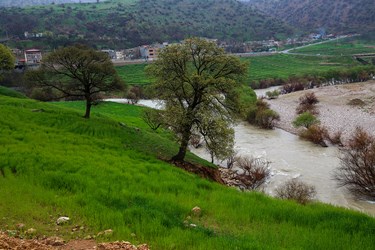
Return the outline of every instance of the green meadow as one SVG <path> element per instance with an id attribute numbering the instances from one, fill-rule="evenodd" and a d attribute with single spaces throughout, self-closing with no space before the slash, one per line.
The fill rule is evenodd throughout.
<path id="1" fill-rule="evenodd" d="M 115 67 L 118 74 L 127 84 L 132 85 L 145 85 L 150 84 L 151 80 L 147 75 L 145 71 L 145 66 L 146 68 L 147 64 L 130 64 L 128 65 Z"/>
<path id="2" fill-rule="evenodd" d="M 264 56 L 257 56 L 244 58 L 240 58 L 249 64 L 248 74 L 245 80 L 248 83 L 256 82 L 260 80 L 276 78 L 281 79 L 286 79 L 293 76 L 302 76 L 307 74 L 318 75 L 329 71 L 338 69 L 341 70 L 360 65 L 360 64 L 350 57 L 317 56 L 284 54 L 274 54 L 276 55 Z M 132 64 L 119 67 L 116 67 L 117 72 L 124 81 L 131 85 L 148 85 L 151 81 L 147 76 L 145 72 L 145 68 L 148 64 Z"/>
<path id="3" fill-rule="evenodd" d="M 283 201 L 255 192 L 241 192 L 201 178 L 168 164 L 160 159 L 171 157 L 178 149 L 171 134 L 166 131 L 151 131 L 141 118 L 143 107 L 111 103 L 101 103 L 93 108 L 92 119 L 82 119 L 84 104 L 80 102 L 43 103 L 28 99 L 17 97 L 15 92 L 0 88 L 0 230 L 14 230 L 19 222 L 37 230 L 36 236 L 55 235 L 68 239 L 93 235 L 108 228 L 114 230 L 112 235 L 97 237 L 97 241 L 122 240 L 130 241 L 134 244 L 147 243 L 153 250 L 180 249 L 359 249 L 373 249 L 375 242 L 375 219 L 361 213 L 318 203 L 303 206 L 291 201 Z M 69 216 L 72 220 L 67 224 L 58 227 L 55 222 L 59 216 Z M 187 161 L 210 164 L 189 153 Z M 191 208 L 198 206 L 202 209 L 201 215 L 192 215 Z M 83 226 L 83 230 L 71 231 L 76 225 Z"/>
<path id="4" fill-rule="evenodd" d="M 371 41 L 362 39 L 356 37 L 347 38 L 342 40 L 334 40 L 330 42 L 315 45 L 293 50 L 290 52 L 294 53 L 313 54 L 335 56 L 350 56 L 354 54 L 369 53 L 375 53 L 375 41 Z"/>

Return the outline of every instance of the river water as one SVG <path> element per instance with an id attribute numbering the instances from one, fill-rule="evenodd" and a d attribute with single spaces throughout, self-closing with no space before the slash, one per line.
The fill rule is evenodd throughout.
<path id="1" fill-rule="evenodd" d="M 335 180 L 333 180 L 333 172 L 340 165 L 339 157 L 339 150 L 335 147 L 321 147 L 300 139 L 295 135 L 280 129 L 268 130 L 263 130 L 243 122 L 241 122 L 234 127 L 235 131 L 235 150 L 239 156 L 244 156 L 259 157 L 269 161 L 272 175 L 263 190 L 268 194 L 273 195 L 276 188 L 292 178 L 297 178 L 308 184 L 312 185 L 316 188 L 317 194 L 317 199 L 322 202 L 353 209 L 375 216 L 375 204 L 368 202 L 355 200 L 348 194 L 344 188 L 338 188 Z M 192 147 L 191 151 L 204 159 L 211 160 L 210 156 L 204 148 L 194 149 Z M 138 104 L 155 108 L 160 108 L 160 102 L 149 100 L 143 100 Z M 123 99 L 111 99 L 108 101 L 113 101 L 123 103 L 128 102 Z M 265 93 L 263 89 L 257 95 Z"/>

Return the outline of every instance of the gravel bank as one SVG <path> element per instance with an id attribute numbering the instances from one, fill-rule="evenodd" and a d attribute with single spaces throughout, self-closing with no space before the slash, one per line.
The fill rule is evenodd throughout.
<path id="1" fill-rule="evenodd" d="M 331 135 L 338 131 L 342 131 L 342 137 L 344 141 L 347 140 L 357 127 L 361 127 L 371 134 L 375 135 L 375 80 L 366 82 L 342 85 L 330 86 L 308 90 L 282 95 L 277 99 L 269 100 L 272 109 L 276 111 L 280 114 L 280 120 L 276 126 L 280 128 L 292 133 L 297 133 L 297 131 L 291 124 L 296 116 L 296 108 L 299 102 L 298 98 L 308 92 L 314 92 L 319 101 L 317 107 L 320 113 L 318 117 L 322 125 L 326 127 Z M 359 99 L 365 102 L 363 106 L 350 105 L 349 102 L 354 99 Z"/>

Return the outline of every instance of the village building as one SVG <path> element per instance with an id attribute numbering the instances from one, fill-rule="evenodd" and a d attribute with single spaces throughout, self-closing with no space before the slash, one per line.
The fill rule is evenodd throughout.
<path id="1" fill-rule="evenodd" d="M 40 64 L 40 63 L 42 59 L 42 54 L 40 50 L 36 49 L 28 49 L 30 50 L 25 50 L 24 55 L 25 59 L 25 63 L 29 65 L 32 64 Z"/>
<path id="2" fill-rule="evenodd" d="M 115 60 L 117 59 L 117 55 L 115 50 L 105 49 L 104 50 L 100 50 L 103 52 L 107 54 L 108 54 L 108 55 L 110 59 Z"/>
<path id="3" fill-rule="evenodd" d="M 169 44 L 165 42 L 166 43 L 161 44 L 157 43 L 158 44 L 146 45 L 140 46 L 140 52 L 141 58 L 145 59 L 146 60 L 153 60 L 157 59 L 157 56 L 160 50 L 168 46 Z"/>

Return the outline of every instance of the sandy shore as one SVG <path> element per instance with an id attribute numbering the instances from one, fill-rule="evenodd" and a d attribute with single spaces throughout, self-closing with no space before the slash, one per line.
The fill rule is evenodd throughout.
<path id="1" fill-rule="evenodd" d="M 284 95 L 280 95 L 278 99 L 269 100 L 272 109 L 280 114 L 280 120 L 276 126 L 280 128 L 293 133 L 298 133 L 291 123 L 296 118 L 296 108 L 299 102 L 298 98 L 308 92 L 314 92 L 320 102 L 316 105 L 319 111 L 318 117 L 322 125 L 326 127 L 331 135 L 338 131 L 342 131 L 342 140 L 347 140 L 356 129 L 357 127 L 361 127 L 371 134 L 375 135 L 375 80 L 366 82 L 342 85 L 330 86 L 308 90 L 296 92 Z M 354 99 L 361 99 L 365 105 L 361 106 L 350 105 L 349 102 Z"/>

